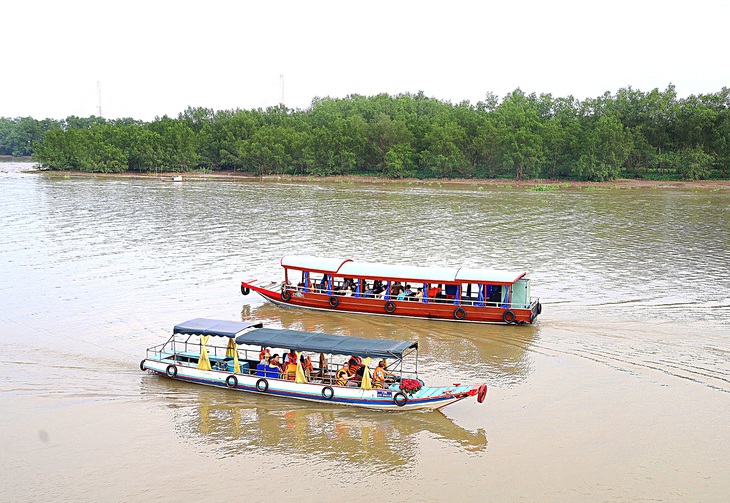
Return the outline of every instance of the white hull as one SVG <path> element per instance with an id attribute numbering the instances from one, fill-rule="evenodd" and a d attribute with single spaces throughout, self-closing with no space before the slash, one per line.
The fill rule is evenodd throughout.
<path id="1" fill-rule="evenodd" d="M 358 387 L 342 386 L 314 383 L 296 383 L 295 381 L 271 378 L 263 378 L 256 375 L 240 374 L 216 370 L 200 370 L 195 367 L 164 359 L 160 360 L 144 359 L 140 365 L 143 370 L 148 370 L 160 375 L 194 383 L 228 388 L 238 391 L 266 394 L 280 397 L 382 410 L 435 410 L 476 394 L 477 390 L 475 386 L 425 387 L 410 397 L 397 389 L 378 389 L 366 390 Z"/>

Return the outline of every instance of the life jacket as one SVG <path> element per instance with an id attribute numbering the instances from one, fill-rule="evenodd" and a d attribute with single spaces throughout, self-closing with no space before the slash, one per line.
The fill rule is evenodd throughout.
<path id="1" fill-rule="evenodd" d="M 303 369 L 313 371 L 313 366 L 310 357 L 305 357 L 303 362 L 302 365 Z"/>
<path id="2" fill-rule="evenodd" d="M 284 364 L 286 365 L 291 364 L 296 365 L 297 361 L 297 359 L 296 355 L 292 355 L 291 353 L 287 353 L 284 358 Z"/>
<path id="3" fill-rule="evenodd" d="M 362 366 L 362 360 L 359 356 L 355 356 L 350 358 L 348 362 L 349 366 L 349 375 L 352 376 L 356 374 L 360 366 Z"/>
<path id="4" fill-rule="evenodd" d="M 347 378 L 350 374 L 343 368 L 341 368 L 337 373 L 337 379 L 336 384 L 340 386 L 345 386 L 347 383 Z"/>
<path id="5" fill-rule="evenodd" d="M 373 388 L 382 388 L 385 380 L 385 371 L 382 367 L 378 366 L 373 371 Z"/>

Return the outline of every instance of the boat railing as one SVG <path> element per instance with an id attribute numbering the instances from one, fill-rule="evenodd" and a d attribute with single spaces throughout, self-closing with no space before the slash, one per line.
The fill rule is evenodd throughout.
<path id="1" fill-rule="evenodd" d="M 183 341 L 168 341 L 167 343 L 155 346 L 147 349 L 147 359 L 159 361 L 167 361 L 183 367 L 195 367 L 199 364 L 200 344 Z M 206 345 L 208 352 L 212 370 L 227 372 L 234 372 L 233 357 L 226 355 L 228 346 Z M 316 367 L 306 374 L 307 383 L 329 385 L 337 385 L 338 380 L 337 373 L 341 368 L 341 364 L 332 364 L 324 369 Z M 238 348 L 240 370 L 239 375 L 261 376 L 260 370 L 255 367 L 255 362 L 258 362 L 258 350 L 243 348 Z M 396 361 L 396 366 L 389 371 L 392 377 L 386 380 L 386 384 L 398 383 L 402 379 L 419 379 L 416 371 L 408 369 L 401 369 Z M 291 371 L 282 373 L 278 376 L 271 375 L 271 371 L 266 370 L 263 376 L 269 379 L 295 380 L 295 372 Z M 360 386 L 362 375 L 356 375 L 348 380 L 346 386 Z M 370 369 L 371 378 L 374 369 Z"/>
<path id="2" fill-rule="evenodd" d="M 378 294 L 368 293 L 359 293 L 346 290 L 339 285 L 335 285 L 331 290 L 317 286 L 306 287 L 300 284 L 296 285 L 282 283 L 282 287 L 296 295 L 304 295 L 305 293 L 326 295 L 327 296 L 340 296 L 353 297 L 365 299 L 389 300 L 395 302 L 425 302 L 414 295 L 410 295 L 403 299 L 397 299 L 397 296 L 392 295 L 388 298 L 382 293 Z M 480 307 L 487 307 L 509 309 L 533 309 L 537 304 L 540 299 L 530 299 L 530 303 L 495 302 L 487 300 L 481 300 L 475 297 L 462 297 L 457 300 L 454 296 L 425 297 L 428 303 L 439 303 Z"/>

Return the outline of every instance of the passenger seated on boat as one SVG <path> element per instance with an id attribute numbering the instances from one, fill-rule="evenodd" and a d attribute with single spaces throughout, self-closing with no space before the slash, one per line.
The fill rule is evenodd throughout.
<path id="1" fill-rule="evenodd" d="M 382 284 L 382 281 L 378 280 L 375 280 L 373 284 L 372 295 L 377 296 L 381 295 L 384 291 L 385 290 Z"/>
<path id="2" fill-rule="evenodd" d="M 406 291 L 400 287 L 398 287 L 398 291 L 396 296 L 396 300 L 406 300 L 406 295 L 407 297 Z M 396 293 L 395 291 L 394 294 Z"/>
<path id="3" fill-rule="evenodd" d="M 336 384 L 340 386 L 347 386 L 347 381 L 351 379 L 350 371 L 348 363 L 344 363 L 340 370 L 336 373 Z"/>
<path id="4" fill-rule="evenodd" d="M 319 370 L 315 375 L 318 377 L 322 377 L 323 379 L 328 370 L 328 365 L 327 360 L 324 354 L 325 353 L 320 353 L 319 362 Z"/>
<path id="5" fill-rule="evenodd" d="M 435 285 L 428 289 L 428 290 L 427 294 L 429 299 L 436 299 L 440 297 L 441 295 L 441 286 L 439 285 Z"/>
<path id="6" fill-rule="evenodd" d="M 312 364 L 310 356 L 304 357 L 304 355 L 300 355 L 300 359 L 301 363 L 305 376 L 309 379 L 314 369 Z"/>
<path id="7" fill-rule="evenodd" d="M 407 300 L 410 300 L 410 298 L 415 296 L 415 293 L 411 286 L 412 285 L 406 284 L 403 292 Z"/>
<path id="8" fill-rule="evenodd" d="M 389 372 L 388 373 L 387 359 L 383 359 L 379 362 L 378 366 L 382 365 L 382 366 L 384 373 L 384 379 L 386 383 L 392 383 L 398 380 L 398 376 Z"/>
<path id="9" fill-rule="evenodd" d="M 259 355 L 259 360 L 263 360 L 265 359 L 267 363 L 271 356 L 271 352 L 269 347 L 264 349 L 263 348 Z"/>
<path id="10" fill-rule="evenodd" d="M 341 288 L 335 291 L 335 294 L 345 296 L 352 296 L 353 294 L 352 288 L 350 286 L 346 285 L 343 284 Z"/>
<path id="11" fill-rule="evenodd" d="M 424 288 L 421 287 L 417 288 L 417 292 L 414 296 L 415 300 L 419 301 L 419 302 L 423 300 L 423 289 Z"/>
<path id="12" fill-rule="evenodd" d="M 282 373 L 282 369 L 281 365 L 279 361 L 279 354 L 274 354 L 271 358 L 267 367 L 267 377 L 279 378 L 281 373 Z"/>
<path id="13" fill-rule="evenodd" d="M 352 382 L 354 382 L 358 387 L 362 381 L 364 373 L 366 369 L 365 365 L 360 365 L 352 377 Z"/>
<path id="14" fill-rule="evenodd" d="M 362 365 L 362 359 L 358 356 L 350 356 L 348 360 L 348 363 L 350 376 L 352 376 L 356 374 L 358 370 Z"/>
<path id="15" fill-rule="evenodd" d="M 378 365 L 374 370 L 372 376 L 372 380 L 373 388 L 378 389 L 382 389 L 384 385 L 386 377 L 385 366 L 385 360 L 381 360 Z"/>
<path id="16" fill-rule="evenodd" d="M 283 367 L 285 368 L 289 365 L 293 365 L 292 364 L 296 366 L 297 356 L 297 355 L 294 349 L 291 349 L 289 353 L 287 353 L 284 357 Z"/>

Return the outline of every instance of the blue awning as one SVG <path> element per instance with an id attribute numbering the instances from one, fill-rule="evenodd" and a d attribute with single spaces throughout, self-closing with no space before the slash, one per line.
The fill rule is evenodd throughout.
<path id="1" fill-rule="evenodd" d="M 418 342 L 398 341 L 344 336 L 329 334 L 280 329 L 261 328 L 249 331 L 236 337 L 236 343 L 240 345 L 252 345 L 264 347 L 271 347 L 332 354 L 382 358 L 402 358 L 406 351 L 418 348 Z"/>
<path id="2" fill-rule="evenodd" d="M 242 322 L 197 318 L 175 325 L 173 332 L 179 334 L 202 335 L 208 335 L 234 338 L 239 335 L 244 331 L 253 327 L 261 328 L 264 325 L 260 322 Z"/>

